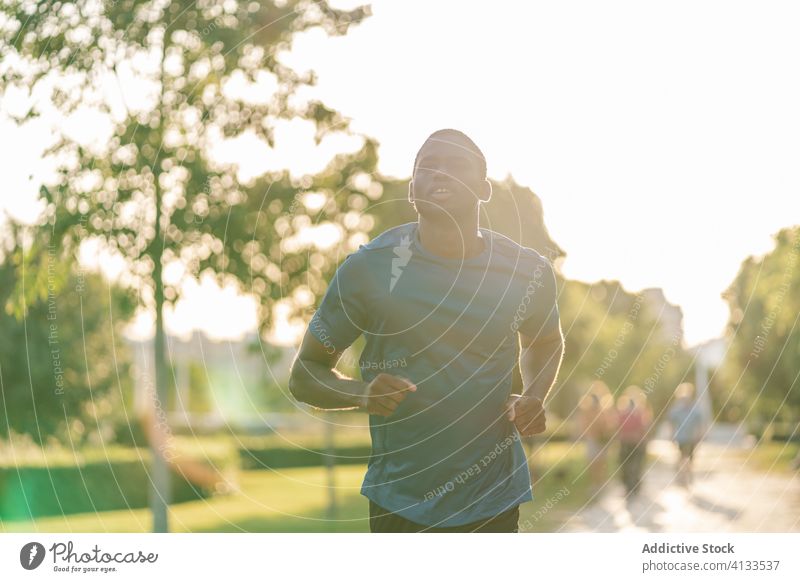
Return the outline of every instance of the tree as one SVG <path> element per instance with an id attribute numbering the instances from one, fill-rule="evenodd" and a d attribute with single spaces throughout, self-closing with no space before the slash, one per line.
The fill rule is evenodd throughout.
<path id="1" fill-rule="evenodd" d="M 728 399 L 737 405 L 755 430 L 760 432 L 770 424 L 795 423 L 800 416 L 800 327 L 800 262 L 800 226 L 781 230 L 774 236 L 775 248 L 762 257 L 750 257 L 743 261 L 737 276 L 723 295 L 729 305 L 730 313 L 727 331 L 730 345 L 720 373 L 727 388 Z M 786 427 L 790 433 L 795 427 Z"/>
<path id="2" fill-rule="evenodd" d="M 559 305 L 566 344 L 565 357 L 558 386 L 553 395 L 553 406 L 563 416 L 570 415 L 592 381 L 601 380 L 607 384 L 613 393 L 618 393 L 631 384 L 639 385 L 647 394 L 655 412 L 659 414 L 667 404 L 675 388 L 691 371 L 691 359 L 683 346 L 682 321 L 679 309 L 667 303 L 659 289 L 648 289 L 636 294 L 626 291 L 618 281 L 600 281 L 593 284 L 564 279 L 559 281 Z"/>
<path id="3" fill-rule="evenodd" d="M 319 26 L 332 35 L 341 35 L 368 15 L 368 9 L 334 10 L 325 1 L 277 0 L 266 2 L 223 0 L 180 1 L 140 0 L 42 2 L 19 0 L 3 4 L 4 25 L 0 34 L 4 91 L 14 86 L 36 97 L 21 122 L 54 109 L 64 116 L 91 109 L 101 113 L 110 130 L 108 139 L 94 144 L 81 143 L 63 133 L 48 152 L 61 162 L 57 179 L 41 188 L 46 206 L 35 241 L 26 252 L 33 254 L 54 246 L 61 257 L 74 257 L 83 242 L 92 239 L 127 262 L 126 281 L 140 291 L 143 304 L 155 314 L 155 403 L 167 402 L 167 372 L 163 320 L 164 308 L 180 298 L 181 284 L 164 280 L 164 269 L 179 264 L 188 278 L 210 272 L 222 283 L 234 282 L 261 300 L 261 329 L 269 328 L 274 301 L 287 298 L 303 303 L 334 266 L 299 234 L 311 224 L 309 199 L 325 198 L 323 226 L 348 242 L 363 226 L 348 213 L 366 194 L 375 160 L 375 143 L 367 138 L 357 153 L 337 156 L 321 174 L 294 180 L 285 172 L 276 172 L 250 183 L 237 180 L 237 165 L 219 163 L 212 150 L 224 138 L 247 136 L 275 146 L 275 127 L 285 120 L 301 120 L 314 125 L 317 143 L 332 132 L 348 132 L 347 119 L 317 100 L 302 97 L 300 89 L 315 83 L 314 73 L 297 73 L 280 61 L 296 34 Z M 165 458 L 154 449 L 153 482 L 154 530 L 167 531 L 168 475 Z M 29 288 L 13 298 L 18 309 L 43 291 Z M 138 100 L 131 99 L 130 88 L 141 90 Z"/>
<path id="4" fill-rule="evenodd" d="M 0 306 L 6 306 L 11 293 L 20 283 L 16 277 L 25 275 L 27 285 L 34 285 L 35 277 L 44 277 L 47 294 L 31 302 L 20 318 L 5 309 L 0 310 L 0 434 L 24 434 L 42 446 L 53 439 L 78 447 L 85 442 L 109 438 L 125 392 L 131 389 L 128 374 L 129 358 L 120 336 L 120 324 L 133 313 L 134 299 L 126 290 L 110 285 L 95 273 L 76 272 L 67 265 L 58 264 L 55 257 L 43 254 L 44 265 L 29 264 L 23 269 L 19 262 L 23 257 L 19 249 L 8 248 L 0 265 Z M 11 225 L 9 231 L 20 232 L 19 226 Z M 50 292 L 59 287 L 61 293 Z"/>

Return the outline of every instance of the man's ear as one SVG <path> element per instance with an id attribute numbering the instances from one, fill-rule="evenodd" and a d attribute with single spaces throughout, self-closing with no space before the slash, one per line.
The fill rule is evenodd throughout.
<path id="1" fill-rule="evenodd" d="M 408 188 L 408 200 L 413 206 L 414 204 L 414 183 L 413 179 L 409 181 Z"/>
<path id="2" fill-rule="evenodd" d="M 491 182 L 487 179 L 485 179 L 482 184 L 482 189 L 480 199 L 481 202 L 487 202 L 491 199 L 492 193 L 492 187 Z"/>

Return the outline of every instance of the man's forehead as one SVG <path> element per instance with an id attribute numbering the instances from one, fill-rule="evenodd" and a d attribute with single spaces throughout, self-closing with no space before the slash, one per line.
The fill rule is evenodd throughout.
<path id="1" fill-rule="evenodd" d="M 480 154 L 463 138 L 456 135 L 442 135 L 428 138 L 421 149 L 419 155 L 420 159 L 437 156 L 450 157 L 459 157 L 467 159 L 472 162 L 476 162 L 480 160 Z"/>

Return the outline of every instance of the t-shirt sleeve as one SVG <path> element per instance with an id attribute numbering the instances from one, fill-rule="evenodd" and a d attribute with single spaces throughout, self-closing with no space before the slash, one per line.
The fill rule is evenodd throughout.
<path id="1" fill-rule="evenodd" d="M 554 334 L 560 330 L 560 320 L 557 302 L 557 289 L 554 271 L 550 262 L 542 256 L 540 264 L 536 266 L 528 284 L 521 306 L 522 317 L 518 327 L 519 332 L 531 338 L 543 338 Z"/>
<path id="2" fill-rule="evenodd" d="M 352 344 L 361 334 L 365 328 L 367 320 L 362 287 L 365 277 L 359 277 L 358 268 L 359 261 L 351 254 L 338 268 L 328 287 L 319 307 L 309 323 L 309 330 L 312 335 L 331 351 L 342 352 Z"/>

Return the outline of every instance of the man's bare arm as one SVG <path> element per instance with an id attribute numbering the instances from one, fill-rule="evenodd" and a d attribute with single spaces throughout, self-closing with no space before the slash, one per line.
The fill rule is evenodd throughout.
<path id="1" fill-rule="evenodd" d="M 507 404 L 508 419 L 513 421 L 522 436 L 530 436 L 542 433 L 546 430 L 546 419 L 543 403 L 556 378 L 564 351 L 564 343 L 559 324 L 555 331 L 547 336 L 534 338 L 520 333 L 521 350 L 520 365 L 524 388 L 522 395 L 511 395 Z"/>
<path id="2" fill-rule="evenodd" d="M 523 396 L 532 396 L 543 402 L 548 394 L 556 379 L 562 360 L 564 352 L 564 340 L 560 326 L 547 336 L 539 337 L 531 337 L 520 333 L 521 352 L 520 357 L 520 369 L 523 381 Z"/>
<path id="3" fill-rule="evenodd" d="M 334 369 L 342 353 L 335 351 L 323 344 L 307 330 L 291 371 L 288 388 L 294 397 L 313 406 L 324 409 L 351 409 L 364 405 L 367 383 L 346 377 Z"/>
<path id="4" fill-rule="evenodd" d="M 416 387 L 406 379 L 386 374 L 379 374 L 369 383 L 349 378 L 334 369 L 342 353 L 333 351 L 307 331 L 305 335 L 297 357 L 292 367 L 289 383 L 290 392 L 296 399 L 321 409 L 338 410 L 365 408 L 372 414 L 389 416 L 410 391 L 415 391 Z"/>

